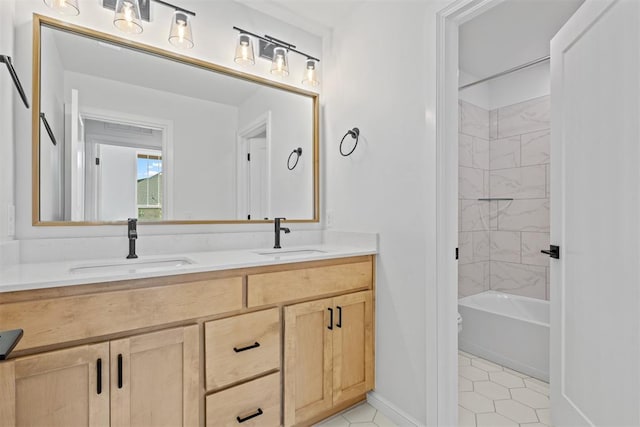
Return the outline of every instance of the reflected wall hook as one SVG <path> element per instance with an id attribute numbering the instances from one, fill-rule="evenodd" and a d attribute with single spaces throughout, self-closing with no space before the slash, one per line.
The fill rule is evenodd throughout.
<path id="1" fill-rule="evenodd" d="M 343 137 L 340 143 L 339 149 L 342 156 L 350 156 L 355 150 L 358 144 L 360 131 L 356 126 L 352 130 L 348 130 L 346 134 Z M 347 153 L 344 152 L 342 147 L 345 140 L 347 136 L 351 136 L 352 138 L 356 140 L 354 145 L 352 149 Z"/>
<path id="2" fill-rule="evenodd" d="M 293 150 L 290 154 L 288 158 L 287 163 L 288 170 L 292 170 L 295 169 L 302 154 L 302 149 L 303 148 L 299 147 L 297 149 Z M 291 167 L 291 159 L 294 154 L 297 155 L 295 159 L 295 163 Z"/>
<path id="3" fill-rule="evenodd" d="M 44 112 L 40 112 L 40 117 L 51 140 L 51 141 L 55 147 L 57 145 L 57 141 Z"/>
<path id="4" fill-rule="evenodd" d="M 12 78 L 16 88 L 26 108 L 29 109 L 30 107 L 25 93 L 15 70 L 13 66 L 11 61 L 11 57 L 6 55 L 0 55 L 0 62 L 5 63 Z"/>

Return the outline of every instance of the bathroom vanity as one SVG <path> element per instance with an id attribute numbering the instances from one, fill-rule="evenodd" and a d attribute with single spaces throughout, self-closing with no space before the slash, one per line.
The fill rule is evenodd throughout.
<path id="1" fill-rule="evenodd" d="M 142 425 L 201 426 L 244 425 L 249 426 L 310 425 L 364 399 L 374 385 L 374 255 L 345 251 L 331 259 L 325 251 L 319 256 L 310 255 L 280 259 L 267 256 L 265 262 L 246 262 L 208 267 L 202 262 L 179 267 L 180 274 L 138 273 L 130 280 L 100 280 L 99 272 L 78 277 L 68 272 L 70 285 L 65 287 L 62 271 L 52 274 L 50 288 L 44 280 L 33 280 L 23 289 L 0 293 L 0 325 L 6 329 L 24 328 L 24 336 L 8 360 L 0 363 L 0 417 L 3 425 Z"/>

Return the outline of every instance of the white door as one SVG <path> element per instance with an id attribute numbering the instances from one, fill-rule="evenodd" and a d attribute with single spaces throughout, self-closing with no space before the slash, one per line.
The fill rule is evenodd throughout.
<path id="1" fill-rule="evenodd" d="M 268 180 L 267 161 L 266 138 L 253 138 L 249 140 L 249 148 L 250 158 L 248 170 L 249 176 L 249 214 L 251 219 L 257 220 L 264 219 L 269 217 L 268 206 Z"/>
<path id="2" fill-rule="evenodd" d="M 640 426 L 640 84 L 640 0 L 587 0 L 551 42 L 552 153 L 551 174 L 551 242 L 560 246 L 560 259 L 551 262 L 551 421 L 556 427 L 585 425 L 608 426 Z"/>
<path id="3" fill-rule="evenodd" d="M 97 150 L 99 159 L 97 192 L 98 196 L 98 221 L 119 221 L 138 217 L 137 210 L 136 190 L 137 180 L 137 148 L 103 144 L 98 144 Z"/>

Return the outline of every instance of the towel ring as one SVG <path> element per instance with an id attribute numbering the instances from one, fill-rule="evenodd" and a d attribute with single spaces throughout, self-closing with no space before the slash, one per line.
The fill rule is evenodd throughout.
<path id="1" fill-rule="evenodd" d="M 303 148 L 299 147 L 297 149 L 293 150 L 290 154 L 288 158 L 287 163 L 288 170 L 294 170 L 297 165 L 302 154 L 302 149 Z M 295 162 L 292 167 L 291 165 L 291 159 L 294 154 L 296 154 Z"/>
<path id="2" fill-rule="evenodd" d="M 348 130 L 346 134 L 343 137 L 340 143 L 339 150 L 340 150 L 340 154 L 345 157 L 350 156 L 355 150 L 358 144 L 359 140 L 359 136 L 360 132 L 358 128 L 354 127 L 352 130 Z M 352 149 L 347 153 L 344 152 L 342 147 L 345 140 L 348 135 L 349 137 L 349 135 L 354 139 L 356 140 L 354 145 Z"/>

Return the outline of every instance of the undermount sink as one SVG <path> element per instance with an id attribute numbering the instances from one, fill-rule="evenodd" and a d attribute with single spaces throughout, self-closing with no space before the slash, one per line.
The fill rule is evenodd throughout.
<path id="1" fill-rule="evenodd" d="M 133 273 L 169 270 L 187 265 L 193 264 L 192 261 L 186 258 L 174 258 L 170 259 L 146 260 L 124 260 L 121 262 L 90 264 L 73 267 L 70 270 L 71 273 Z"/>
<path id="2" fill-rule="evenodd" d="M 317 254 L 326 253 L 326 251 L 311 249 L 287 250 L 274 249 L 274 250 L 265 251 L 261 252 L 255 252 L 258 254 L 263 256 L 280 257 L 288 257 L 309 255 L 313 255 Z"/>

